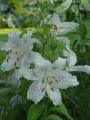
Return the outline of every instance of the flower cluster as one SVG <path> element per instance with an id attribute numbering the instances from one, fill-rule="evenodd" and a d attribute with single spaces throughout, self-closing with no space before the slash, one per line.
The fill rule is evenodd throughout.
<path id="1" fill-rule="evenodd" d="M 55 13 L 52 15 L 49 14 L 42 22 L 51 26 L 50 32 L 53 37 L 59 42 L 61 42 L 65 45 L 65 49 L 63 51 L 63 57 L 59 56 L 58 57 L 53 63 L 50 61 L 43 58 L 40 53 L 34 51 L 33 48 L 34 43 L 39 44 L 41 44 L 39 40 L 35 38 L 33 38 L 32 33 L 31 31 L 28 32 L 21 37 L 20 38 L 20 33 L 16 32 L 12 33 L 9 34 L 8 38 L 8 42 L 5 43 L 1 42 L 0 45 L 0 49 L 6 52 L 7 54 L 6 58 L 4 61 L 1 66 L 1 70 L 6 71 L 8 71 L 14 69 L 17 77 L 19 80 L 22 76 L 23 77 L 29 80 L 32 80 L 33 82 L 29 88 L 27 94 L 27 99 L 34 101 L 36 103 L 40 102 L 46 94 L 49 96 L 52 101 L 54 105 L 59 105 L 62 101 L 61 95 L 59 89 L 66 89 L 69 87 L 77 86 L 79 83 L 76 76 L 71 74 L 71 72 L 75 71 L 79 71 L 83 72 L 90 73 L 90 66 L 85 65 L 85 66 L 80 65 L 78 66 L 76 65 L 77 61 L 77 57 L 74 51 L 71 50 L 70 45 L 70 40 L 66 37 L 66 33 L 70 32 L 75 29 L 79 26 L 77 23 L 73 22 L 62 22 L 58 14 Z M 34 68 L 30 67 L 32 63 L 35 65 Z M 53 3 L 53 0 L 51 0 L 51 3 Z"/>

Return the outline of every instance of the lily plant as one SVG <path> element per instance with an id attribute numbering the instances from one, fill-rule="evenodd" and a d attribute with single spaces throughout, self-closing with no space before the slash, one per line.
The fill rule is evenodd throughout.
<path id="1" fill-rule="evenodd" d="M 50 34 L 57 42 L 65 44 L 64 45 L 62 55 L 58 55 L 58 57 L 53 62 L 46 58 L 45 58 L 43 54 L 36 49 L 35 51 L 34 46 L 34 44 L 38 44 L 43 46 L 44 47 L 45 47 L 42 43 L 37 36 L 37 34 L 35 38 L 35 34 L 31 31 L 29 31 L 23 35 L 22 36 L 20 32 L 13 32 L 8 34 L 8 41 L 6 42 L 0 42 L 0 50 L 5 51 L 7 54 L 5 59 L 1 65 L 1 69 L 3 72 L 7 71 L 14 70 L 14 74 L 13 79 L 18 79 L 19 81 L 22 77 L 28 80 L 32 81 L 32 82 L 27 92 L 27 99 L 32 101 L 36 104 L 40 102 L 45 96 L 47 96 L 51 99 L 52 103 L 56 106 L 58 106 L 62 103 L 62 99 L 60 89 L 65 89 L 79 85 L 79 81 L 77 80 L 77 76 L 72 74 L 74 72 L 84 72 L 89 74 L 90 72 L 90 66 L 86 65 L 77 65 L 77 56 L 75 52 L 71 49 L 71 46 L 69 38 L 67 37 L 67 33 L 71 32 L 78 28 L 79 24 L 72 21 L 73 22 L 62 21 L 60 14 L 58 10 L 58 9 L 62 9 L 62 13 L 69 9 L 70 5 L 72 4 L 72 0 L 66 0 L 65 2 L 61 4 L 61 6 L 55 8 L 55 12 L 54 10 L 53 13 L 48 13 L 43 20 L 42 18 L 38 26 L 41 28 L 45 25 L 49 25 L 50 27 Z M 58 0 L 49 0 L 50 4 L 54 4 Z M 49 45 L 48 41 L 48 37 L 43 33 L 43 38 L 44 36 L 47 40 L 47 46 Z M 41 2 L 43 1 L 39 0 L 40 4 L 43 3 Z M 33 63 L 34 67 L 31 67 Z M 37 2 L 34 3 L 37 4 Z"/>

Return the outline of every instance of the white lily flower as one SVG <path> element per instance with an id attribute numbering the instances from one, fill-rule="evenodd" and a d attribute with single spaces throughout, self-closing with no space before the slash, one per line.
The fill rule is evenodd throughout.
<path id="1" fill-rule="evenodd" d="M 66 33 L 70 32 L 76 28 L 78 27 L 78 23 L 72 22 L 61 22 L 61 20 L 58 14 L 55 13 L 52 15 L 49 14 L 43 21 L 43 22 L 48 24 L 51 25 L 51 33 L 55 38 L 57 40 L 60 42 L 64 43 L 66 45 L 70 46 L 70 41 L 66 36 L 65 37 Z"/>
<path id="2" fill-rule="evenodd" d="M 77 57 L 74 51 L 73 51 L 68 47 L 70 46 L 66 46 L 66 50 L 64 50 L 63 55 L 64 53 L 64 58 L 65 56 L 67 60 L 66 60 L 68 65 L 67 70 L 68 71 L 73 71 L 84 72 L 89 74 L 90 72 L 90 66 L 86 65 L 82 66 L 84 65 L 77 65 L 79 66 L 76 65 L 77 61 Z"/>
<path id="3" fill-rule="evenodd" d="M 21 65 L 24 66 L 29 66 L 29 65 L 31 58 L 31 54 L 33 54 L 32 52 L 33 44 L 39 41 L 36 41 L 38 40 L 32 38 L 32 32 L 26 32 L 28 33 L 24 34 L 22 38 L 20 38 L 20 33 L 14 32 L 15 33 L 10 33 L 9 35 L 9 39 L 7 43 L 3 43 L 1 47 L 1 50 L 3 50 L 7 52 L 8 54 L 6 58 L 3 63 L 2 62 L 1 68 L 3 71 L 7 71 L 13 69 L 17 67 L 20 67 Z"/>
<path id="4" fill-rule="evenodd" d="M 49 22 L 48 20 L 48 24 L 52 25 L 52 29 L 51 32 L 55 35 L 57 36 L 64 35 L 69 32 L 73 31 L 74 29 L 78 27 L 79 24 L 74 22 L 61 22 L 60 18 L 58 14 L 53 14 L 55 15 L 51 16 Z"/>
<path id="5" fill-rule="evenodd" d="M 34 101 L 36 103 L 37 103 L 42 100 L 46 93 L 47 93 L 47 94 L 50 98 L 52 101 L 54 105 L 58 105 L 62 102 L 61 97 L 61 95 L 59 91 L 59 87 L 61 89 L 65 89 L 69 87 L 77 86 L 79 84 L 77 80 L 76 76 L 73 76 L 69 73 L 63 70 L 66 62 L 65 59 L 59 57 L 54 63 L 49 62 L 51 61 L 45 60 L 43 58 L 42 65 L 38 66 L 37 64 L 35 68 L 36 69 L 27 69 L 29 68 L 25 69 L 25 67 L 22 72 L 23 76 L 27 79 L 29 80 L 33 80 L 34 81 L 30 87 L 27 93 L 27 99 Z"/>

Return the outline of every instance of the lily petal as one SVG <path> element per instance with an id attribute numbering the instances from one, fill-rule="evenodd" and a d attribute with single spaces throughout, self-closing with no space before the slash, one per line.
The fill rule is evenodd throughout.
<path id="1" fill-rule="evenodd" d="M 38 80 L 42 80 L 44 72 L 43 74 L 43 71 L 38 68 L 34 69 L 34 70 L 26 68 L 22 68 L 21 70 L 21 74 L 24 75 L 22 76 L 29 80 L 34 80 L 32 81 Z"/>
<path id="2" fill-rule="evenodd" d="M 90 72 L 90 66 L 86 65 L 84 66 L 80 65 L 78 66 L 73 66 L 67 71 L 79 71 L 77 72 L 81 71 L 79 72 L 84 72 L 89 74 Z"/>
<path id="3" fill-rule="evenodd" d="M 34 52 L 32 54 L 32 59 L 36 66 L 43 67 L 50 65 L 51 63 L 49 60 L 45 60 L 41 55 L 40 53 Z"/>
<path id="4" fill-rule="evenodd" d="M 63 51 L 64 57 L 68 58 L 67 59 L 68 66 L 70 67 L 75 65 L 77 61 L 77 57 L 74 51 L 73 51 L 68 47 L 70 46 L 66 46 L 66 49 L 68 49 Z"/>
<path id="5" fill-rule="evenodd" d="M 67 33 L 72 31 L 79 26 L 79 24 L 74 22 L 61 22 L 58 29 L 56 33 L 56 35 L 65 35 Z"/>
<path id="6" fill-rule="evenodd" d="M 61 71 L 60 74 L 60 79 L 57 81 L 59 81 L 59 85 L 58 83 L 60 89 L 66 89 L 70 87 L 73 87 L 79 85 L 79 81 L 78 83 L 77 78 L 76 76 L 72 76 L 70 73 L 63 71 Z"/>
<path id="7" fill-rule="evenodd" d="M 16 55 L 14 54 L 10 54 L 10 56 L 9 54 L 1 65 L 1 70 L 4 71 L 8 71 L 14 68 L 15 68 L 16 63 L 17 59 Z"/>
<path id="8" fill-rule="evenodd" d="M 48 24 L 52 25 L 56 25 L 58 27 L 59 26 L 61 22 L 60 18 L 58 14 L 54 14 L 50 20 L 49 20 Z"/>
<path id="9" fill-rule="evenodd" d="M 29 49 L 30 47 L 30 51 L 33 47 L 33 44 L 36 43 L 40 43 L 37 39 L 33 38 L 32 37 L 32 33 L 33 32 L 29 31 L 28 32 L 24 34 L 22 39 L 25 45 L 27 43 Z M 31 39 L 31 40 L 30 41 L 30 39 Z"/>
<path id="10" fill-rule="evenodd" d="M 1 49 L 4 43 L 1 41 L 0 42 L 0 49 Z"/>
<path id="11" fill-rule="evenodd" d="M 55 106 L 60 105 L 61 101 L 62 103 L 61 95 L 59 89 L 53 90 L 52 90 L 51 86 L 47 86 L 46 89 L 47 89 L 47 93 L 50 98 Z"/>
<path id="12" fill-rule="evenodd" d="M 27 95 L 27 99 L 30 100 L 31 100 L 36 104 L 40 101 L 42 100 L 46 93 L 46 88 L 44 87 L 46 87 L 44 83 L 41 81 L 36 81 L 32 83 L 28 90 Z"/>
<path id="13" fill-rule="evenodd" d="M 55 70 L 53 76 L 55 79 L 51 84 L 52 88 L 55 89 L 59 88 L 62 89 L 66 89 L 70 87 L 77 86 L 79 83 L 77 80 L 76 76 L 73 76 L 69 73 L 65 71 L 60 70 L 56 70 L 56 72 Z"/>
<path id="14" fill-rule="evenodd" d="M 9 51 L 11 49 L 11 45 L 7 43 L 0 41 L 0 49 L 3 51 Z"/>
<path id="15" fill-rule="evenodd" d="M 17 68 L 11 76 L 10 75 L 9 82 L 11 83 L 19 86 L 21 82 L 20 83 L 20 79 L 22 76 L 20 73 L 20 72 Z"/>
<path id="16" fill-rule="evenodd" d="M 16 41 L 20 39 L 20 32 L 10 32 L 8 35 L 8 41 L 14 43 L 12 42 Z"/>
<path id="17" fill-rule="evenodd" d="M 58 69 L 64 69 L 66 64 L 66 59 L 64 58 L 58 57 L 56 61 L 54 62 L 52 66 L 53 66 L 54 70 L 56 67 L 56 69 L 60 68 Z"/>

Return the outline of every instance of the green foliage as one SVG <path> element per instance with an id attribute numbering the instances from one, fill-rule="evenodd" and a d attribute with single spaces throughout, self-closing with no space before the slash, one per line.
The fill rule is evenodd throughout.
<path id="1" fill-rule="evenodd" d="M 50 115 L 48 118 L 48 120 L 63 120 L 63 119 L 56 115 Z"/>
<path id="2" fill-rule="evenodd" d="M 46 107 L 46 106 L 42 104 L 36 104 L 38 105 L 33 104 L 35 105 L 30 106 L 30 108 L 28 112 L 27 120 L 36 120 L 41 116 L 43 112 Z"/>
<path id="3" fill-rule="evenodd" d="M 67 110 L 67 109 L 63 103 L 59 106 L 57 107 L 53 107 L 55 106 L 51 107 L 51 103 L 47 100 L 49 99 L 45 99 L 44 103 L 43 100 L 40 104 L 39 102 L 36 106 L 35 104 L 30 106 L 29 111 L 28 109 L 28 113 L 27 120 L 40 120 L 38 119 L 43 120 L 47 120 L 45 119 L 52 120 L 50 119 L 55 120 L 57 120 L 55 119 L 60 120 L 67 118 L 71 120 L 73 120 L 71 116 L 69 114 Z M 61 117 L 61 114 L 63 115 L 65 115 Z M 63 117 L 65 116 L 65 118 Z"/>
<path id="4" fill-rule="evenodd" d="M 61 113 L 67 117 L 68 118 L 72 120 L 74 119 L 69 115 L 69 114 L 67 110 L 67 109 L 63 103 L 59 106 L 57 107 L 51 107 L 50 112 L 51 113 L 55 112 L 56 114 L 60 114 Z"/>

